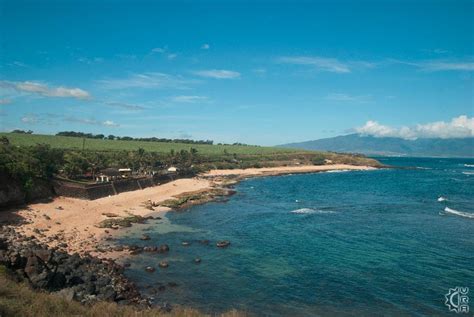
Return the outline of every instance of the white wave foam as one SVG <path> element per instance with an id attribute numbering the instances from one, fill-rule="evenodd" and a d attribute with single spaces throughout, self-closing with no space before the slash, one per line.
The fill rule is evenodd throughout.
<path id="1" fill-rule="evenodd" d="M 447 201 L 447 198 L 446 198 L 442 196 L 441 196 L 436 200 L 439 202 Z"/>
<path id="2" fill-rule="evenodd" d="M 464 217 L 474 219 L 474 213 L 471 213 L 459 211 L 452 209 L 448 207 L 445 207 L 444 211 L 448 213 L 453 214 Z"/>
<path id="3" fill-rule="evenodd" d="M 339 170 L 329 170 L 324 172 L 327 173 L 340 173 L 352 171 L 348 169 L 341 169 Z"/>
<path id="4" fill-rule="evenodd" d="M 327 210 L 317 210 L 309 208 L 302 208 L 300 209 L 292 210 L 291 213 L 302 214 L 330 214 L 335 213 L 335 211 Z"/>
<path id="5" fill-rule="evenodd" d="M 474 175 L 474 172 L 462 172 L 462 174 L 467 175 Z"/>
<path id="6" fill-rule="evenodd" d="M 474 167 L 474 164 L 464 164 L 465 167 Z"/>

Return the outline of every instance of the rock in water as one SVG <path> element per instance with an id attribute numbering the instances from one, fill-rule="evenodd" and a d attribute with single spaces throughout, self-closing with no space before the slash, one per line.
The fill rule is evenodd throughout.
<path id="1" fill-rule="evenodd" d="M 165 253 L 169 251 L 169 246 L 167 244 L 163 244 L 159 246 L 159 252 L 161 253 Z"/>
<path id="2" fill-rule="evenodd" d="M 229 246 L 230 245 L 230 241 L 226 240 L 221 241 L 217 242 L 217 247 L 224 248 Z"/>
<path id="3" fill-rule="evenodd" d="M 140 239 L 140 240 L 144 240 L 144 241 L 152 239 L 150 238 L 151 237 L 145 234 L 143 234 L 141 238 Z"/>

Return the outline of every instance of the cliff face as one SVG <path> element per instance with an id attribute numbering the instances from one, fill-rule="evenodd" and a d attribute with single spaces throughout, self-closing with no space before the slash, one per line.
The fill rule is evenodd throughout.
<path id="1" fill-rule="evenodd" d="M 0 209 L 3 208 L 19 205 L 35 200 L 47 198 L 53 196 L 54 192 L 52 186 L 47 181 L 40 179 L 35 179 L 31 188 L 27 193 L 23 188 L 21 182 L 12 178 L 8 175 L 4 173 L 0 173 Z"/>

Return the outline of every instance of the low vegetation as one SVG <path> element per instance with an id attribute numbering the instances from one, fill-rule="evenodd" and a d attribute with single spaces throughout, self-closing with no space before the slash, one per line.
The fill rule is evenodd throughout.
<path id="1" fill-rule="evenodd" d="M 142 309 L 132 306 L 120 306 L 115 303 L 109 302 L 98 302 L 91 306 L 86 306 L 74 301 L 68 300 L 57 295 L 31 289 L 26 283 L 18 283 L 10 278 L 7 270 L 2 266 L 0 266 L 0 316 L 5 317 L 14 317 L 18 316 L 27 317 L 61 317 L 65 316 L 96 317 L 153 317 L 164 316 L 175 317 L 184 316 L 189 317 L 206 316 L 193 309 L 177 308 L 173 309 L 169 314 L 158 309 Z M 232 311 L 221 315 L 223 317 L 235 317 L 244 316 L 243 314 L 236 311 Z"/>
<path id="2" fill-rule="evenodd" d="M 143 223 L 148 219 L 143 217 L 135 215 L 131 215 L 129 216 L 121 218 L 119 217 L 114 217 L 111 219 L 106 219 L 100 222 L 98 225 L 99 228 L 108 228 L 117 229 L 120 227 L 131 227 L 133 223 Z"/>
<path id="3" fill-rule="evenodd" d="M 232 190 L 224 188 L 215 188 L 211 190 L 198 191 L 196 192 L 184 193 L 175 197 L 174 199 L 168 199 L 158 204 L 162 206 L 174 209 L 178 209 L 187 207 L 191 205 L 197 204 L 201 204 L 206 202 L 214 200 L 216 197 L 225 196 L 235 193 Z"/>

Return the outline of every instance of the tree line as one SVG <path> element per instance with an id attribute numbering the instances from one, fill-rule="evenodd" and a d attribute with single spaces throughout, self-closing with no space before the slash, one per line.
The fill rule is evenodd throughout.
<path id="1" fill-rule="evenodd" d="M 107 140 L 118 140 L 133 141 L 156 142 L 174 143 L 197 144 L 203 144 L 212 145 L 214 141 L 210 140 L 202 140 L 180 139 L 173 139 L 152 137 L 144 138 L 135 138 L 127 136 L 121 136 L 98 134 L 87 133 L 71 131 L 63 131 L 55 134 L 59 136 L 80 137 L 83 138 Z"/>
<path id="2" fill-rule="evenodd" d="M 22 184 L 23 190 L 28 191 L 33 185 L 36 178 L 50 180 L 56 175 L 74 179 L 81 179 L 85 175 L 94 176 L 107 167 L 130 168 L 134 171 L 141 173 L 164 170 L 168 166 L 176 166 L 178 170 L 178 175 L 191 176 L 199 172 L 197 166 L 202 160 L 195 149 L 175 151 L 165 154 L 153 152 L 148 152 L 141 148 L 133 151 L 117 151 L 109 152 L 87 151 L 56 149 L 44 144 L 38 144 L 34 146 L 26 147 L 12 146 L 7 137 L 0 137 L 0 175 L 6 175 Z"/>

